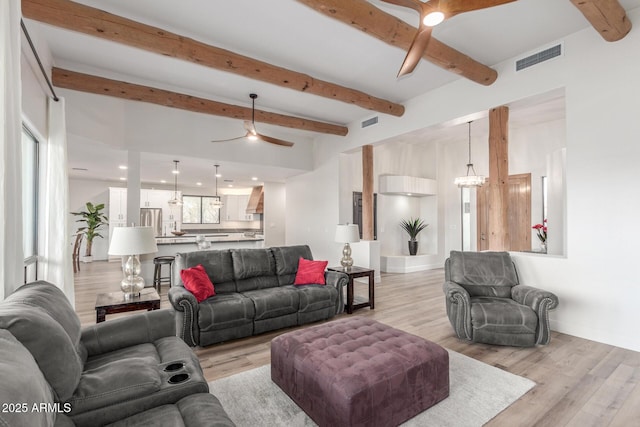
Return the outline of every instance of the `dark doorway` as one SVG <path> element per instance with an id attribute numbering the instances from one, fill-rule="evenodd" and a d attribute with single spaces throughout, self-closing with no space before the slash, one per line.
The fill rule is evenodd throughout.
<path id="1" fill-rule="evenodd" d="M 353 223 L 358 225 L 359 229 L 360 237 L 362 240 L 362 192 L 353 192 Z M 378 194 L 374 193 L 373 206 L 374 213 L 373 214 L 373 228 L 374 240 L 377 240 L 377 195 Z"/>

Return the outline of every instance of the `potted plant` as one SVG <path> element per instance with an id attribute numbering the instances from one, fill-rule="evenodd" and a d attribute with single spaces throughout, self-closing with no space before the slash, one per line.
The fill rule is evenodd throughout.
<path id="1" fill-rule="evenodd" d="M 85 226 L 78 228 L 77 233 L 85 234 L 84 235 L 86 239 L 85 254 L 83 258 L 83 262 L 92 262 L 92 246 L 93 240 L 97 237 L 103 237 L 99 232 L 98 228 L 108 224 L 108 218 L 101 212 L 105 206 L 104 204 L 93 205 L 91 202 L 86 202 L 86 211 L 76 212 L 70 212 L 73 215 L 82 217 L 75 222 L 85 222 Z"/>
<path id="2" fill-rule="evenodd" d="M 417 254 L 418 249 L 418 245 L 417 236 L 422 230 L 428 226 L 422 219 L 418 218 L 414 219 L 412 218 L 408 220 L 402 220 L 400 225 L 409 235 L 410 239 L 408 243 L 409 249 L 409 253 L 413 256 Z"/>

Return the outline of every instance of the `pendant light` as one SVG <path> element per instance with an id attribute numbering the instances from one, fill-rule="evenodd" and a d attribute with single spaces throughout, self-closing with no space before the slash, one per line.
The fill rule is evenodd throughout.
<path id="1" fill-rule="evenodd" d="M 223 205 L 223 204 L 220 197 L 218 196 L 218 192 L 217 179 L 220 175 L 219 176 L 218 169 L 219 165 L 214 165 L 215 167 L 215 197 L 211 203 L 211 206 L 215 209 L 220 209 Z"/>
<path id="2" fill-rule="evenodd" d="M 466 187 L 478 187 L 482 186 L 485 182 L 485 176 L 477 175 L 474 166 L 471 162 L 471 120 L 468 124 L 469 132 L 468 139 L 468 144 L 469 158 L 467 166 L 467 175 L 455 178 L 454 182 L 457 186 L 461 188 Z"/>
<path id="3" fill-rule="evenodd" d="M 179 161 L 178 160 L 174 160 L 174 169 L 172 172 L 174 175 L 174 198 L 169 200 L 168 203 L 171 207 L 175 207 L 182 206 L 183 203 L 180 197 L 178 197 L 177 189 L 178 173 L 179 175 L 178 166 Z"/>

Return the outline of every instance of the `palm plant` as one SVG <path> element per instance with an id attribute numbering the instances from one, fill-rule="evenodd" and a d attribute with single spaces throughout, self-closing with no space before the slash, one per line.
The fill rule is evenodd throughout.
<path id="1" fill-rule="evenodd" d="M 419 233 L 430 224 L 425 224 L 423 220 L 419 218 L 412 218 L 408 220 L 402 220 L 400 225 L 409 235 L 411 241 L 416 241 Z"/>
<path id="2" fill-rule="evenodd" d="M 86 211 L 74 212 L 70 212 L 73 215 L 82 217 L 75 222 L 84 222 L 86 225 L 78 229 L 76 233 L 83 233 L 86 239 L 85 256 L 90 258 L 92 249 L 92 242 L 97 237 L 103 237 L 98 230 L 101 226 L 108 224 L 108 218 L 101 211 L 105 208 L 104 204 L 93 205 L 91 202 L 86 202 Z"/>

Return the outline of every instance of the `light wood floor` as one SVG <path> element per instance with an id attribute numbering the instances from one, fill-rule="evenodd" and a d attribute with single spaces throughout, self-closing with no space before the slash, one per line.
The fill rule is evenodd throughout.
<path id="1" fill-rule="evenodd" d="M 389 325 L 431 340 L 445 347 L 499 368 L 535 381 L 538 385 L 491 421 L 488 426 L 640 426 L 640 353 L 554 332 L 550 345 L 525 349 L 466 343 L 456 338 L 446 316 L 442 285 L 444 275 L 442 269 L 408 274 L 384 274 L 381 283 L 376 286 L 376 310 L 363 309 L 356 311 L 354 315 L 370 317 Z M 195 349 L 208 381 L 216 379 L 270 363 L 270 339 L 286 331 L 279 331 L 208 347 Z M 94 303 L 97 293 L 118 291 L 121 275 L 118 263 L 95 262 L 91 264 L 82 264 L 75 281 L 77 311 L 83 324 L 95 323 Z M 169 308 L 165 286 L 162 292 L 161 308 Z M 357 285 L 357 292 L 366 292 L 366 285 Z M 107 316 L 107 321 L 115 316 Z"/>

